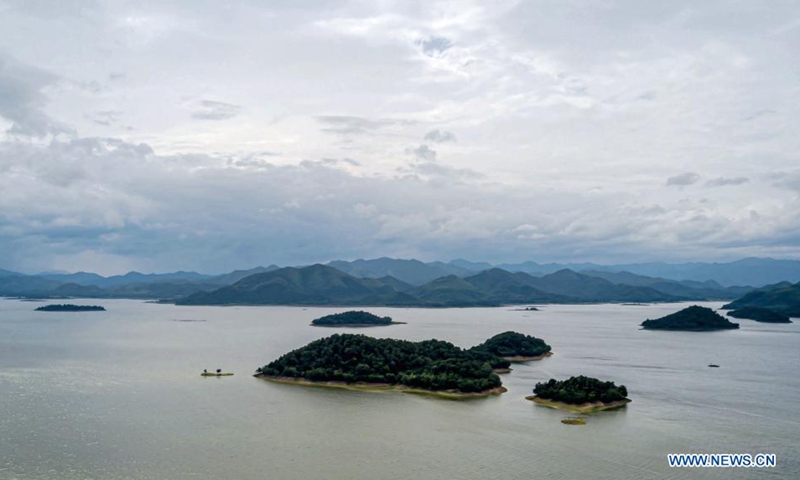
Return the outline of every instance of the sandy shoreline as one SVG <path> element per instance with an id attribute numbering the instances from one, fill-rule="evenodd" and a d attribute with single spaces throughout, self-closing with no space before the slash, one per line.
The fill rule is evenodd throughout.
<path id="1" fill-rule="evenodd" d="M 518 363 L 530 361 L 537 361 L 553 355 L 552 350 L 541 355 L 535 356 L 519 356 L 501 357 L 504 359 L 509 361 L 513 363 Z"/>
<path id="2" fill-rule="evenodd" d="M 608 403 L 597 402 L 593 403 L 587 403 L 578 405 L 568 404 L 552 400 L 542 399 L 535 395 L 531 395 L 524 398 L 534 402 L 539 405 L 562 410 L 578 413 L 589 413 L 620 408 L 625 406 L 632 401 L 627 398 L 626 399 Z"/>
<path id="3" fill-rule="evenodd" d="M 481 392 L 468 393 L 455 391 L 436 391 L 414 388 L 401 385 L 382 383 L 366 383 L 362 382 L 354 383 L 337 382 L 333 381 L 320 382 L 291 377 L 281 377 L 259 374 L 255 374 L 254 377 L 272 382 L 314 387 L 333 388 L 362 391 L 381 392 L 394 391 L 398 392 L 431 396 L 449 399 L 473 399 L 499 395 L 506 392 L 506 388 L 501 386 L 493 389 Z"/>

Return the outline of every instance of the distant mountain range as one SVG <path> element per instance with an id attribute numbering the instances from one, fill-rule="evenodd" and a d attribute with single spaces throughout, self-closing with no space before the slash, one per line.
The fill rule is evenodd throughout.
<path id="1" fill-rule="evenodd" d="M 417 260 L 399 260 L 386 257 L 372 260 L 337 261 L 326 264 L 355 276 L 373 278 L 390 275 L 408 283 L 419 285 L 445 275 L 454 275 L 463 277 L 492 268 L 498 268 L 511 272 L 524 272 L 534 276 L 541 276 L 567 269 L 582 273 L 594 272 L 597 277 L 601 272 L 610 273 L 618 273 L 625 272 L 636 275 L 678 281 L 706 282 L 710 280 L 722 286 L 751 286 L 758 287 L 785 281 L 794 283 L 800 281 L 800 260 L 779 260 L 767 258 L 749 258 L 727 263 L 689 263 L 679 264 L 653 263 L 606 265 L 587 263 L 555 263 L 541 264 L 530 261 L 522 263 L 493 265 L 485 262 L 472 262 L 461 259 L 451 261 L 447 263 L 439 262 L 424 263 Z"/>
<path id="2" fill-rule="evenodd" d="M 368 260 L 338 261 L 302 268 L 259 267 L 217 275 L 207 275 L 194 272 L 178 272 L 159 274 L 130 273 L 107 277 L 88 272 L 29 275 L 0 269 L 0 296 L 164 299 L 183 302 L 285 304 L 352 304 L 450 306 L 492 305 L 514 303 L 628 302 L 652 302 L 685 300 L 734 299 L 746 294 L 756 287 L 786 281 L 788 286 L 800 280 L 800 265 L 799 261 L 750 258 L 728 263 L 697 263 L 676 265 L 660 263 L 607 266 L 592 264 L 540 264 L 532 262 L 494 266 L 488 263 L 454 260 L 446 263 L 386 258 Z"/>
<path id="3" fill-rule="evenodd" d="M 462 278 L 455 275 L 442 276 L 419 286 L 414 286 L 390 276 L 378 278 L 359 278 L 327 265 L 315 265 L 301 268 L 285 268 L 249 276 L 231 285 L 208 292 L 199 292 L 176 301 L 180 305 L 370 305 L 444 307 L 492 306 L 506 304 L 541 303 L 631 302 L 663 302 L 698 299 L 700 295 L 690 297 L 667 294 L 649 286 L 617 284 L 605 279 L 579 273 L 566 269 L 540 277 L 534 277 L 523 272 L 514 273 L 495 268 Z M 715 298 L 724 298 L 728 293 L 721 286 Z"/>
<path id="4" fill-rule="evenodd" d="M 44 297 L 126 298 L 159 299 L 171 299 L 180 298 L 201 291 L 210 291 L 236 282 L 250 275 L 278 269 L 278 266 L 272 265 L 268 267 L 258 267 L 248 270 L 240 270 L 220 275 L 206 275 L 193 272 L 179 272 L 160 274 L 144 274 L 137 272 L 130 272 L 124 275 L 104 277 L 94 273 L 82 272 L 67 274 L 53 274 L 27 275 L 6 270 L 0 270 L 0 295 L 9 296 Z"/>

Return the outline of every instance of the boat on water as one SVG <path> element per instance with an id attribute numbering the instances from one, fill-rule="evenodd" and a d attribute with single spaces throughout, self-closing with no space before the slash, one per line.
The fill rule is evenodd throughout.
<path id="1" fill-rule="evenodd" d="M 234 373 L 226 372 L 217 373 L 211 372 L 204 372 L 200 374 L 202 375 L 200 376 L 209 377 L 232 376 L 234 375 Z"/>

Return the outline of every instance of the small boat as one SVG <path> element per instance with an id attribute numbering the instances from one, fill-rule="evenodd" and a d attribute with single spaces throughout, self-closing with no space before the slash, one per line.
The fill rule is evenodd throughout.
<path id="1" fill-rule="evenodd" d="M 218 373 L 212 372 L 205 372 L 201 373 L 201 376 L 206 377 L 214 377 L 229 376 L 233 376 L 234 374 L 235 373 L 223 372 Z"/>
<path id="2" fill-rule="evenodd" d="M 709 364 L 708 367 L 713 368 L 719 368 L 720 366 L 716 364 Z"/>

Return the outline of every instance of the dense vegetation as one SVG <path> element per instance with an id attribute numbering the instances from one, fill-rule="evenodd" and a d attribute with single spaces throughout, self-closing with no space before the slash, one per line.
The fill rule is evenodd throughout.
<path id="1" fill-rule="evenodd" d="M 792 284 L 788 282 L 783 282 L 778 284 L 769 286 L 753 291 L 734 301 L 724 306 L 725 309 L 740 309 L 744 307 L 757 307 L 764 308 L 787 315 L 790 317 L 800 317 L 800 283 Z"/>
<path id="2" fill-rule="evenodd" d="M 576 376 L 563 381 L 552 379 L 546 382 L 536 384 L 532 392 L 540 398 L 575 405 L 598 402 L 609 403 L 625 399 L 628 393 L 624 385 L 617 386 L 612 382 L 604 382 L 597 379 L 584 376 Z"/>
<path id="3" fill-rule="evenodd" d="M 693 331 L 707 331 L 716 330 L 735 329 L 739 328 L 739 324 L 731 322 L 711 309 L 695 305 L 658 319 L 648 319 L 641 324 L 643 328 L 647 329 L 670 330 Z"/>
<path id="4" fill-rule="evenodd" d="M 413 286 L 389 276 L 378 278 L 358 278 L 326 265 L 314 265 L 300 268 L 284 268 L 248 276 L 233 284 L 211 291 L 195 293 L 177 301 L 178 305 L 224 305 L 241 304 L 264 305 L 371 305 L 446 307 L 495 306 L 505 304 L 610 302 L 643 301 L 677 301 L 683 298 L 665 294 L 648 287 L 617 285 L 603 279 L 564 270 L 539 278 L 520 272 L 513 273 L 495 268 L 462 278 L 454 275 L 440 277 L 418 286 Z"/>
<path id="5" fill-rule="evenodd" d="M 105 311 L 105 308 L 101 306 L 80 305 L 68 304 L 53 304 L 49 305 L 43 306 L 36 308 L 36 311 L 61 312 L 69 312 L 92 311 Z"/>
<path id="6" fill-rule="evenodd" d="M 482 344 L 473 348 L 473 350 L 483 350 L 499 357 L 537 357 L 550 352 L 551 348 L 544 340 L 532 336 L 510 331 L 508 331 L 492 337 Z"/>
<path id="7" fill-rule="evenodd" d="M 756 307 L 744 307 L 742 308 L 728 312 L 727 315 L 735 318 L 756 320 L 755 321 L 767 323 L 792 323 L 789 316 L 767 309 Z"/>
<path id="8" fill-rule="evenodd" d="M 464 350 L 446 341 L 432 340 L 417 342 L 389 339 L 378 339 L 362 335 L 339 334 L 317 340 L 301 348 L 288 353 L 258 370 L 257 375 L 295 378 L 316 381 L 383 383 L 437 391 L 448 390 L 463 392 L 481 392 L 501 386 L 500 378 L 493 372 L 493 368 L 505 368 L 509 366 L 508 362 L 484 351 Z"/>
<path id="9" fill-rule="evenodd" d="M 371 313 L 363 311 L 348 311 L 342 313 L 332 314 L 318 318 L 312 321 L 312 325 L 319 326 L 363 325 L 391 325 L 393 322 L 391 317 L 380 317 Z"/>

